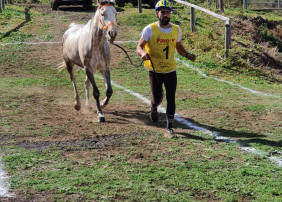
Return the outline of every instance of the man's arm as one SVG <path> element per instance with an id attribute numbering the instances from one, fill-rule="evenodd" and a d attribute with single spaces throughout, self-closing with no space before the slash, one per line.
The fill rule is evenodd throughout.
<path id="1" fill-rule="evenodd" d="M 194 54 L 191 54 L 187 52 L 183 46 L 181 41 L 180 41 L 176 43 L 176 49 L 178 53 L 182 56 L 187 58 L 188 59 L 192 61 L 195 61 L 196 57 Z"/>
<path id="2" fill-rule="evenodd" d="M 141 37 L 139 41 L 136 49 L 136 53 L 140 56 L 141 56 L 142 60 L 148 60 L 149 58 L 149 54 L 144 51 L 145 44 L 148 42 L 146 41 Z"/>

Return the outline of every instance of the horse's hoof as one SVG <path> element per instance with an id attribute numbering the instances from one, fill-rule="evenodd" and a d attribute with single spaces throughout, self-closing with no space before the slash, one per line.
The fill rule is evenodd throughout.
<path id="1" fill-rule="evenodd" d="M 92 106 L 88 105 L 85 105 L 88 110 L 92 110 L 93 109 Z"/>
<path id="2" fill-rule="evenodd" d="M 102 101 L 100 101 L 100 105 L 103 110 L 107 104 L 104 100 Z"/>
<path id="3" fill-rule="evenodd" d="M 101 105 L 101 109 L 104 109 L 106 106 L 107 105 Z"/>
<path id="4" fill-rule="evenodd" d="M 76 105 L 74 106 L 75 110 L 79 111 L 81 109 L 81 105 Z"/>
<path id="5" fill-rule="evenodd" d="M 103 123 L 106 122 L 105 117 L 99 117 L 98 120 L 99 123 Z"/>

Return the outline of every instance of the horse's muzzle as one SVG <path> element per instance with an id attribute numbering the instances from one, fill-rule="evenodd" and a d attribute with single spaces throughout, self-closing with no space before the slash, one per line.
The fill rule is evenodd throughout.
<path id="1" fill-rule="evenodd" d="M 109 41 L 112 43 L 115 39 L 117 35 L 117 32 L 115 31 L 108 31 Z"/>

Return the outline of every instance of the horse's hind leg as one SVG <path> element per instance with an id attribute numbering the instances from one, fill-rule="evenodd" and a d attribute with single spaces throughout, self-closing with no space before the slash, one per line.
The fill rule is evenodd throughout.
<path id="1" fill-rule="evenodd" d="M 103 108 L 107 105 L 109 101 L 111 96 L 112 96 L 113 92 L 111 84 L 110 74 L 110 70 L 109 69 L 103 72 L 101 72 L 103 75 L 106 87 L 106 98 L 101 101 L 101 107 Z"/>
<path id="2" fill-rule="evenodd" d="M 91 105 L 90 104 L 89 92 L 89 88 L 91 83 L 89 79 L 88 80 L 88 76 L 86 76 L 85 84 L 86 96 L 86 101 L 85 105 L 88 109 L 92 109 Z"/>
<path id="3" fill-rule="evenodd" d="M 96 84 L 95 81 L 93 72 L 90 70 L 88 69 L 90 68 L 85 68 L 86 72 L 86 74 L 91 83 L 93 87 L 93 94 L 95 101 L 96 99 L 97 109 L 97 114 L 98 122 L 105 122 L 105 118 L 104 118 L 100 104 L 99 97 L 100 97 L 100 93 Z"/>
<path id="4" fill-rule="evenodd" d="M 70 78 L 72 82 L 74 90 L 75 96 L 75 106 L 74 106 L 76 110 L 80 110 L 81 106 L 80 100 L 79 97 L 77 88 L 76 81 L 73 69 L 73 64 L 71 64 L 66 62 L 67 69 L 70 75 Z"/>

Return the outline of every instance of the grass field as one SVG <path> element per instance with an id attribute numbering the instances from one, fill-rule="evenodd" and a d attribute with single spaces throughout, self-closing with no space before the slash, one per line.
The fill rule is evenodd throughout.
<path id="1" fill-rule="evenodd" d="M 73 89 L 67 71 L 58 72 L 55 68 L 62 60 L 60 44 L 27 45 L 23 44 L 0 46 L 0 107 L 1 111 L 0 154 L 4 168 L 9 176 L 11 192 L 15 194 L 15 198 L 8 198 L 0 195 L 0 200 L 33 201 L 262 201 L 282 201 L 282 168 L 270 158 L 282 158 L 281 121 L 282 103 L 281 105 L 282 88 L 281 83 L 253 71 L 238 71 L 234 68 L 225 68 L 221 66 L 226 60 L 219 61 L 213 57 L 223 38 L 217 35 L 210 54 L 201 51 L 201 46 L 211 46 L 201 41 L 199 47 L 189 45 L 189 41 L 196 41 L 206 36 L 198 27 L 200 34 L 189 35 L 188 28 L 184 28 L 184 45 L 199 57 L 194 64 L 176 55 L 182 62 L 178 62 L 177 115 L 196 126 L 204 128 L 213 133 L 223 136 L 232 141 L 219 140 L 203 131 L 176 122 L 174 127 L 180 138 L 174 139 L 164 139 L 165 115 L 161 114 L 159 123 L 155 125 L 150 122 L 148 116 L 149 106 L 136 97 L 114 85 L 114 96 L 104 111 L 108 123 L 102 124 L 96 122 L 95 112 L 82 111 L 76 112 L 73 107 Z M 83 12 L 71 12 L 66 10 L 49 13 L 48 8 L 30 8 L 28 21 L 23 7 L 9 6 L 0 15 L 0 43 L 34 41 L 60 41 L 63 32 L 71 21 L 85 23 L 93 13 Z M 143 67 L 132 67 L 122 51 L 112 45 L 111 50 L 113 55 L 111 63 L 112 81 L 149 99 L 151 98 L 147 73 Z M 153 10 L 143 8 L 143 14 L 137 14 L 137 9 L 128 6 L 123 9 L 118 8 L 118 41 L 137 41 L 141 30 L 147 24 L 155 21 Z M 140 64 L 141 60 L 135 53 L 136 43 L 121 44 L 127 51 L 135 64 Z M 76 71 L 79 90 L 84 101 L 83 87 L 85 75 L 84 71 Z M 266 93 L 271 95 L 257 94 L 214 78 L 222 79 L 262 93 Z M 105 90 L 102 79 L 97 80 L 100 91 L 103 95 Z M 255 148 L 261 155 L 245 151 L 242 147 Z M 208 24 L 204 16 L 198 14 L 200 24 Z M 181 21 L 180 17 L 172 17 L 173 22 Z M 190 66 L 206 74 L 207 79 Z M 182 13 L 182 19 L 190 19 Z M 211 35 L 212 31 L 207 29 L 206 33 Z M 186 11 L 181 8 L 178 13 Z M 167 106 L 164 100 L 162 107 Z M 224 52 L 220 49 L 218 55 Z M 274 77 L 279 79 L 281 74 Z"/>

